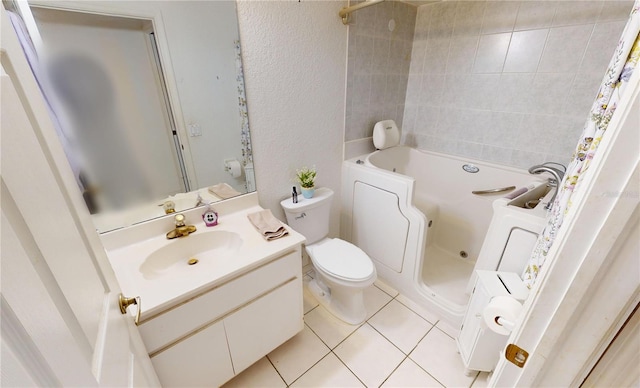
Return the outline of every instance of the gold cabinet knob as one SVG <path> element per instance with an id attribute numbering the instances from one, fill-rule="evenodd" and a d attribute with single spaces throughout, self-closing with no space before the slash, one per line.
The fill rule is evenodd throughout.
<path id="1" fill-rule="evenodd" d="M 126 311 L 129 305 L 137 305 L 137 311 L 135 321 L 135 325 L 139 325 L 141 310 L 141 300 L 140 296 L 132 297 L 126 297 L 120 292 L 119 299 L 119 307 L 122 314 L 126 314 Z"/>

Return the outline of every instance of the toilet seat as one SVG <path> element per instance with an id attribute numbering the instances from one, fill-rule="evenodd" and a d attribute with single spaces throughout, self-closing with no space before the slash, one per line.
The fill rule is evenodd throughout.
<path id="1" fill-rule="evenodd" d="M 375 276 L 375 269 L 373 263 L 366 253 L 354 245 L 341 239 L 327 239 L 309 247 L 309 252 L 313 262 L 319 269 L 336 278 L 347 281 L 363 281 Z"/>

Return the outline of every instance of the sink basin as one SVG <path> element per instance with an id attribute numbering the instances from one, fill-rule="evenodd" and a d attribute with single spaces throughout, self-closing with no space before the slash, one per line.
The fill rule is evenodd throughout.
<path id="1" fill-rule="evenodd" d="M 242 245 L 243 240 L 238 233 L 227 231 L 210 231 L 202 233 L 197 233 L 184 237 L 172 240 L 166 245 L 150 253 L 139 267 L 139 271 L 146 280 L 152 280 L 168 276 L 181 276 L 199 273 L 215 267 L 216 263 L 232 259 Z"/>

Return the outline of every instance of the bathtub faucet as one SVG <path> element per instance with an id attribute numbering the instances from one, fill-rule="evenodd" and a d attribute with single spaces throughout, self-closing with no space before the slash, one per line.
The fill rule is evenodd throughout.
<path id="1" fill-rule="evenodd" d="M 555 187 L 555 191 L 549 203 L 548 202 L 544 209 L 550 210 L 554 203 L 556 197 L 558 193 L 559 185 L 563 177 L 566 170 L 565 166 L 561 164 L 553 162 L 547 162 L 540 165 L 535 165 L 529 168 L 528 172 L 531 174 L 539 174 L 545 172 L 549 173 L 553 175 L 554 179 L 549 179 L 550 184 Z M 551 167 L 550 165 L 557 165 L 563 168 L 563 171 L 555 167 Z"/>

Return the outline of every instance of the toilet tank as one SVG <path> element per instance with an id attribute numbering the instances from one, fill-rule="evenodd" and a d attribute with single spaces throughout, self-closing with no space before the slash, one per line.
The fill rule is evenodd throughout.
<path id="1" fill-rule="evenodd" d="M 330 220 L 330 207 L 333 195 L 333 190 L 326 188 L 320 188 L 315 191 L 313 198 L 307 199 L 300 195 L 298 204 L 292 202 L 292 198 L 284 199 L 281 203 L 286 215 L 288 225 L 306 237 L 308 246 L 328 236 Z"/>

